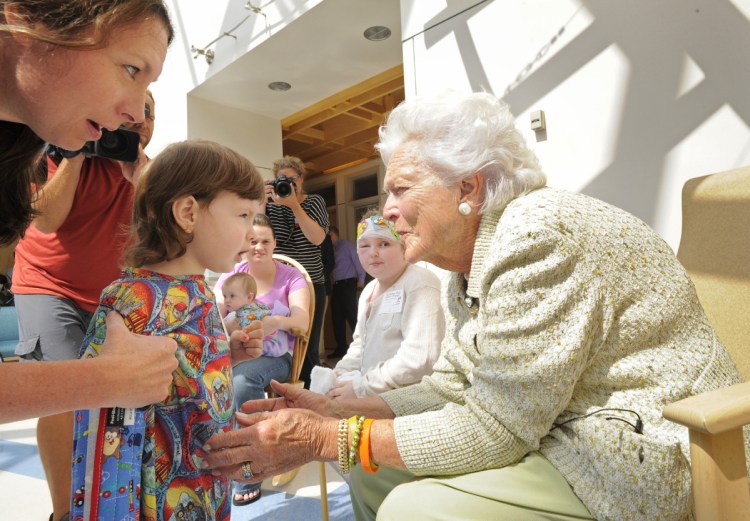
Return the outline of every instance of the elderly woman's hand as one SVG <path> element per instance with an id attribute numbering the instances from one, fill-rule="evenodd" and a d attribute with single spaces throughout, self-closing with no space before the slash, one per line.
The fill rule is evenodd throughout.
<path id="1" fill-rule="evenodd" d="M 263 412 L 250 415 L 237 413 L 237 422 L 244 427 L 237 430 L 216 434 L 209 439 L 204 447 L 208 453 L 202 464 L 202 468 L 210 468 L 214 476 L 225 476 L 231 479 L 247 483 L 254 483 L 292 469 L 310 461 L 318 459 L 335 459 L 337 448 L 337 430 L 338 420 L 323 417 L 311 411 L 302 409 L 283 409 L 270 412 Z M 252 471 L 252 478 L 248 479 L 247 470 Z"/>
<path id="2" fill-rule="evenodd" d="M 249 325 L 242 329 L 238 329 L 232 332 L 229 339 L 231 353 L 232 363 L 236 364 L 243 361 L 257 358 L 261 355 L 263 346 L 263 328 L 261 322 L 257 321 L 253 321 Z"/>
<path id="3" fill-rule="evenodd" d="M 325 396 L 290 384 L 284 384 L 272 379 L 270 386 L 280 398 L 260 400 L 251 400 L 246 402 L 241 405 L 241 410 L 246 413 L 252 413 L 268 411 L 275 411 L 288 408 L 297 408 L 310 410 L 324 416 L 334 416 L 330 409 L 331 400 Z"/>

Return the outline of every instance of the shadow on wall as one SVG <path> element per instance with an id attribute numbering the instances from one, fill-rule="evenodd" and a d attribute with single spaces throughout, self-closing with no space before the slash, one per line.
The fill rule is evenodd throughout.
<path id="1" fill-rule="evenodd" d="M 745 50 L 750 48 L 750 22 L 729 0 L 685 0 L 612 2 L 607 0 L 591 0 L 582 3 L 595 20 L 590 25 L 550 59 L 519 82 L 505 97 L 513 113 L 522 113 L 610 46 L 615 44 L 629 61 L 630 74 L 612 163 L 581 191 L 626 209 L 647 222 L 654 220 L 665 159 L 669 152 L 723 106 L 728 105 L 750 127 L 750 68 Z M 686 55 L 704 72 L 704 79 L 685 94 L 678 97 Z"/>

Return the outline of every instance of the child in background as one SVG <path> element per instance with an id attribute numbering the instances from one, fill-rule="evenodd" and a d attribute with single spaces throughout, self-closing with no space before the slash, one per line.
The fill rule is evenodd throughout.
<path id="1" fill-rule="evenodd" d="M 288 316 L 290 310 L 278 301 L 274 305 L 274 310 L 270 309 L 267 305 L 255 299 L 257 292 L 256 280 L 249 273 L 239 272 L 233 274 L 226 279 L 221 287 L 225 309 L 228 313 L 224 319 L 224 323 L 230 335 L 235 330 L 244 328 L 254 321 L 258 321 L 269 315 Z M 264 337 L 262 354 L 273 357 L 280 356 L 288 351 L 289 336 L 284 330 L 279 330 Z"/>
<path id="2" fill-rule="evenodd" d="M 230 350 L 249 338 L 239 329 L 228 340 L 214 296 L 204 277 L 205 270 L 228 272 L 250 247 L 253 220 L 264 195 L 262 178 L 251 162 L 230 149 L 209 141 L 187 141 L 170 145 L 148 165 L 137 186 L 132 217 L 131 244 L 125 254 L 126 267 L 119 278 L 103 291 L 101 300 L 82 345 L 82 357 L 98 356 L 105 334 L 106 312 L 117 310 L 134 333 L 173 337 L 177 342 L 179 364 L 171 390 L 163 402 L 137 410 L 116 408 L 77 411 L 75 424 L 71 519 L 142 520 L 169 520 L 174 519 L 229 520 L 231 504 L 229 479 L 216 477 L 201 468 L 204 442 L 214 433 L 234 429 L 234 415 Z"/>
<path id="3" fill-rule="evenodd" d="M 331 371 L 322 367 L 315 368 L 310 388 L 337 400 L 378 395 L 390 390 L 418 383 L 423 376 L 431 374 L 435 363 L 439 357 L 444 333 L 444 317 L 440 300 L 440 282 L 436 275 L 424 267 L 409 264 L 405 257 L 404 243 L 393 225 L 380 214 L 373 211 L 365 214 L 357 227 L 357 252 L 361 265 L 374 279 L 364 287 L 359 300 L 357 321 L 351 343 L 346 354 Z"/>

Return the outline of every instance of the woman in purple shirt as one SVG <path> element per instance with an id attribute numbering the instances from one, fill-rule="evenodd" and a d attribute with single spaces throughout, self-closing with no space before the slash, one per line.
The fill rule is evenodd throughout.
<path id="1" fill-rule="evenodd" d="M 289 309 L 288 316 L 273 314 L 262 318 L 264 336 L 271 335 L 279 330 L 290 331 L 294 328 L 306 330 L 308 326 L 310 297 L 307 284 L 303 276 L 297 269 L 274 260 L 273 255 L 276 243 L 271 223 L 264 214 L 256 214 L 254 222 L 254 236 L 251 242 L 252 248 L 246 255 L 246 260 L 235 265 L 233 272 L 222 275 L 216 283 L 215 292 L 221 314 L 226 315 L 221 288 L 223 283 L 232 273 L 246 272 L 254 276 L 257 286 L 256 300 L 263 303 L 272 309 Z M 238 355 L 233 350 L 233 384 L 236 408 L 246 401 L 265 398 L 264 390 L 271 380 L 288 381 L 291 372 L 294 338 L 289 334 L 288 350 L 284 353 L 266 353 L 266 345 L 261 356 L 253 359 L 245 354 Z M 249 485 L 235 483 L 233 505 L 240 506 L 249 504 L 260 499 L 260 483 Z"/>

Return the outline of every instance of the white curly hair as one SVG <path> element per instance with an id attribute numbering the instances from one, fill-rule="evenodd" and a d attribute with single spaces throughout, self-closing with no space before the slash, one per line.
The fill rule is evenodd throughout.
<path id="1" fill-rule="evenodd" d="M 379 143 L 375 145 L 386 165 L 394 151 L 402 144 L 409 143 L 415 160 L 428 166 L 446 186 L 454 186 L 479 171 L 485 180 L 485 195 L 480 213 L 503 208 L 515 197 L 546 185 L 546 177 L 541 169 L 536 156 L 526 145 L 525 140 L 515 126 L 515 121 L 506 104 L 493 95 L 486 93 L 459 93 L 451 91 L 428 97 L 418 97 L 401 102 L 389 115 L 386 122 L 379 130 Z"/>

